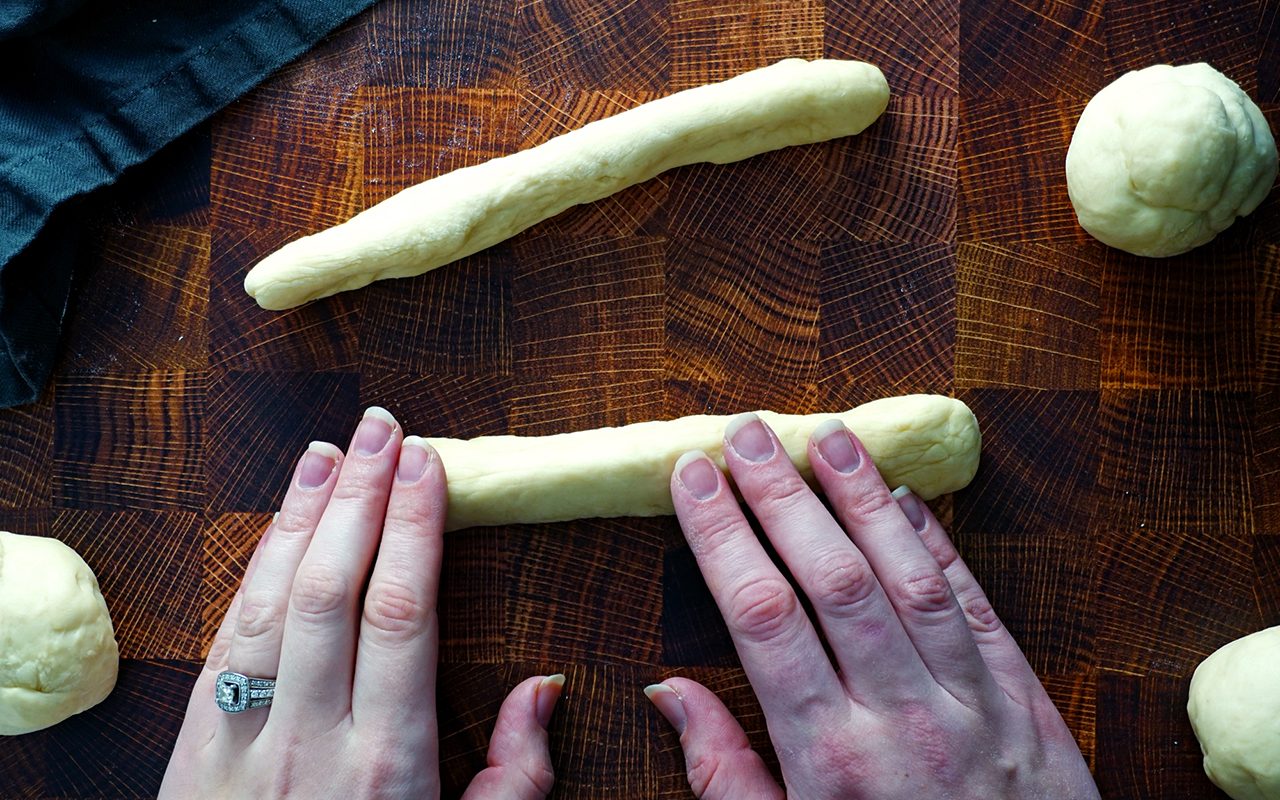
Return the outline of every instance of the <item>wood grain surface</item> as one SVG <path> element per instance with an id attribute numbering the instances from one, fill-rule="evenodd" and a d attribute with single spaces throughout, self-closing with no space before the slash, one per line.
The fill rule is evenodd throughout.
<path id="1" fill-rule="evenodd" d="M 346 441 L 361 408 L 377 402 L 419 435 L 539 434 L 702 412 L 826 410 L 915 390 L 955 394 L 975 408 L 985 431 L 983 464 L 973 486 L 935 505 L 1069 723 L 1108 798 L 1221 798 L 1204 776 L 1184 705 L 1194 665 L 1226 641 L 1280 620 L 1280 191 L 1210 246 L 1156 263 L 1103 247 L 1075 225 L 1061 166 L 1076 118 L 1090 96 L 1124 71 L 1162 61 L 1209 61 L 1242 85 L 1280 127 L 1280 6 L 1273 2 L 1161 3 L 814 0 L 384 0 L 108 192 L 84 223 L 92 238 L 54 384 L 36 405 L 0 412 L 0 527 L 65 539 L 95 567 L 117 626 L 123 660 L 118 689 L 103 705 L 43 733 L 0 740 L 0 797 L 129 797 L 155 794 L 206 645 L 307 441 Z M 503 694 L 526 675 L 564 670 L 568 687 L 551 727 L 558 798 L 689 798 L 677 739 L 640 694 L 644 684 L 675 674 L 701 679 L 722 696 L 763 751 L 770 750 L 764 720 L 674 518 L 580 522 L 462 531 L 449 537 L 442 594 L 441 736 L 445 796 L 455 798 L 481 765 Z M 282 313 L 261 311 L 240 288 L 246 269 L 281 243 L 339 221 L 415 181 L 519 149 L 652 98 L 791 56 L 869 59 L 885 71 L 894 95 L 883 118 L 861 136 L 764 155 L 735 165 L 686 167 L 548 221 L 506 243 L 420 277 L 381 284 Z"/>

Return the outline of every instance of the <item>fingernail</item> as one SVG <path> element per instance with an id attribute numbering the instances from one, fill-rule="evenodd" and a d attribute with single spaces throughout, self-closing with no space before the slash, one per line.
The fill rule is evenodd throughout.
<path id="1" fill-rule="evenodd" d="M 323 486 L 333 472 L 341 452 L 337 447 L 327 442 L 313 441 L 308 445 L 308 449 L 302 458 L 298 474 L 298 484 L 301 488 L 308 489 Z"/>
<path id="2" fill-rule="evenodd" d="M 537 719 L 544 729 L 548 726 L 553 712 L 562 691 L 566 678 L 565 674 L 558 673 L 543 678 L 536 691 L 535 703 Z"/>
<path id="3" fill-rule="evenodd" d="M 718 492 L 720 477 L 719 470 L 703 451 L 690 451 L 681 456 L 676 463 L 675 469 L 680 481 L 695 498 L 706 501 Z"/>
<path id="4" fill-rule="evenodd" d="M 278 511 L 273 514 L 273 516 L 270 525 L 275 525 L 279 517 L 279 513 Z"/>
<path id="5" fill-rule="evenodd" d="M 678 733 L 682 735 L 687 725 L 687 714 L 681 697 L 668 685 L 659 683 L 644 687 L 644 692 L 647 697 L 657 708 Z"/>
<path id="6" fill-rule="evenodd" d="M 823 421 L 815 428 L 811 436 L 819 453 L 828 464 L 841 473 L 852 473 L 860 464 L 860 456 L 852 441 L 848 429 L 840 419 L 832 418 Z"/>
<path id="7" fill-rule="evenodd" d="M 753 413 L 746 413 L 735 416 L 726 427 L 725 436 L 736 453 L 751 462 L 763 462 L 774 454 L 774 445 L 772 439 L 757 415 Z"/>
<path id="8" fill-rule="evenodd" d="M 907 486 L 903 485 L 894 490 L 892 494 L 915 531 L 922 532 L 926 526 L 926 522 L 921 501 L 915 496 Z"/>
<path id="9" fill-rule="evenodd" d="M 397 468 L 397 480 L 403 483 L 413 483 L 422 477 L 431 461 L 435 451 L 421 436 L 408 436 L 403 440 Z"/>
<path id="10" fill-rule="evenodd" d="M 396 424 L 394 417 L 387 411 L 381 407 L 371 406 L 366 411 L 357 431 L 354 441 L 354 449 L 361 455 L 370 456 L 381 452 L 390 440 Z"/>

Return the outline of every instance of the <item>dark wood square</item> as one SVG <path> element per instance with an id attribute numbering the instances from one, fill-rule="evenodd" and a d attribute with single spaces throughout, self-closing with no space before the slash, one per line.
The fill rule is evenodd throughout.
<path id="1" fill-rule="evenodd" d="M 1234 230 L 1187 254 L 1155 262 L 1113 250 L 1107 260 L 1103 280 L 1101 378 L 1104 387 L 1127 388 L 1184 387 L 1202 389 L 1251 389 L 1255 359 L 1256 259 L 1242 242 L 1243 230 Z"/>
<path id="2" fill-rule="evenodd" d="M 819 385 L 854 384 L 869 386 L 887 395 L 920 392 L 948 393 L 952 384 L 956 318 L 956 263 L 954 247 L 947 244 L 864 243 L 844 239 L 825 245 L 821 254 L 820 358 Z"/>
<path id="3" fill-rule="evenodd" d="M 201 538 L 202 577 L 200 587 L 202 610 L 199 657 L 205 657 L 230 607 L 232 601 L 241 584 L 249 562 L 261 537 L 271 522 L 272 513 L 228 513 L 214 515 L 206 518 Z"/>
<path id="4" fill-rule="evenodd" d="M 1280 389 L 1261 392 L 1254 396 L 1252 449 L 1248 473 L 1253 504 L 1254 526 L 1258 534 L 1280 534 Z"/>
<path id="5" fill-rule="evenodd" d="M 1104 9 L 1111 10 L 1103 1 L 1036 3 L 992 3 L 979 0 L 960 0 L 964 28 L 960 59 L 962 96 L 972 98 L 1001 96 L 1031 101 L 1049 101 L 1062 95 L 1088 97 L 1100 90 L 1109 79 L 1104 75 Z"/>
<path id="6" fill-rule="evenodd" d="M 1261 627 L 1270 627 L 1280 625 L 1280 535 L 1272 534 L 1259 534 L 1254 537 L 1253 561 L 1254 565 L 1254 590 L 1261 618 Z"/>
<path id="7" fill-rule="evenodd" d="M 545 380 L 558 376 L 602 373 L 623 377 L 662 370 L 664 337 L 663 298 L 665 241 L 657 238 L 583 239 L 546 235 L 522 237 L 514 246 L 517 256 L 512 282 L 511 341 L 515 376 Z"/>
<path id="8" fill-rule="evenodd" d="M 392 412 L 407 433 L 425 436 L 443 436 L 459 438 L 509 433 L 508 402 L 511 379 L 505 376 L 479 375 L 419 374 L 378 372 L 365 374 L 360 385 L 360 408 L 378 404 Z"/>
<path id="9" fill-rule="evenodd" d="M 45 734 L 47 743 L 44 789 L 51 797 L 91 797 L 140 798 L 155 797 L 185 713 L 190 692 L 201 666 L 185 661 L 122 659 L 116 688 L 101 704 L 54 727 Z M 146 724 L 136 724 L 139 707 L 146 709 Z"/>
<path id="10" fill-rule="evenodd" d="M 1040 672 L 1038 676 L 1048 695 L 1066 722 L 1091 769 L 1096 769 L 1097 729 L 1096 719 L 1098 694 L 1096 670 L 1091 667 L 1076 670 L 1060 675 L 1047 675 Z"/>
<path id="11" fill-rule="evenodd" d="M 667 41 L 670 0 L 647 3 L 602 4 L 585 0 L 522 0 L 517 5 L 516 38 L 519 44 L 518 60 L 523 78 L 533 87 L 554 86 L 572 86 L 576 88 L 621 88 L 629 90 L 665 90 L 670 68 Z"/>
<path id="12" fill-rule="evenodd" d="M 601 519 L 522 527 L 509 533 L 504 540 L 508 569 L 505 660 L 566 663 L 588 658 L 592 663 L 653 664 L 659 660 L 661 641 L 659 626 L 663 605 L 661 576 L 663 534 L 667 520 Z"/>
<path id="13" fill-rule="evenodd" d="M 970 387 L 1014 385 L 1047 389 L 1095 389 L 1099 386 L 1100 356 L 1099 308 L 1103 276 L 1098 266 L 1111 258 L 1108 250 L 1095 241 L 1082 246 L 1066 243 L 1021 243 L 999 244 L 965 242 L 958 246 L 958 267 L 956 277 L 957 322 L 955 364 L 957 387 Z"/>
<path id="14" fill-rule="evenodd" d="M 668 43 L 671 61 L 670 90 L 677 90 L 727 79 L 740 73 L 790 57 L 813 59 L 821 56 L 823 51 L 824 7 L 820 0 L 667 0 L 671 16 Z"/>
<path id="15" fill-rule="evenodd" d="M 775 240 L 733 240 L 674 237 L 668 242 L 666 284 L 666 375 L 672 379 L 711 382 L 745 375 L 749 365 L 750 381 L 785 391 L 791 386 L 814 382 L 819 354 L 817 325 L 819 313 L 820 249 L 814 242 Z"/>
<path id="16" fill-rule="evenodd" d="M 203 371 L 158 371 L 146 373 L 64 377 L 55 383 L 54 501 L 61 508 L 198 510 L 202 507 L 205 453 L 204 424 L 206 377 Z"/>
<path id="17" fill-rule="evenodd" d="M 958 237 L 961 242 L 1060 241 L 1087 243 L 1089 237 L 1078 225 L 1067 192 L 1065 178 L 1065 158 L 1073 130 L 1088 97 L 1059 95 L 1047 101 L 987 97 L 962 99 L 957 155 L 960 185 Z"/>
<path id="18" fill-rule="evenodd" d="M 1059 392 L 990 388 L 960 391 L 958 395 L 978 417 L 984 440 L 980 470 L 971 485 L 955 495 L 955 530 L 979 538 L 995 534 L 1025 538 L 1029 543 L 1046 536 L 1086 539 L 1095 500 L 1099 437 L 1098 422 L 1099 404 L 1097 392 Z"/>
<path id="19" fill-rule="evenodd" d="M 1260 7 L 1267 4 L 1251 0 L 1240 2 L 1170 4 L 1157 15 L 1146 13 L 1141 3 L 1106 3 L 1104 37 L 1107 70 L 1112 80 L 1125 72 L 1160 63 L 1180 64 L 1201 61 L 1207 62 L 1236 82 L 1252 97 L 1258 91 L 1258 54 L 1274 49 L 1263 46 L 1258 37 L 1268 35 L 1258 28 Z"/>
<path id="20" fill-rule="evenodd" d="M 370 84 L 396 87 L 409 86 L 450 87 L 511 86 L 519 75 L 516 57 L 516 28 L 517 4 L 503 0 L 473 0 L 450 3 L 424 3 L 411 0 L 384 0 L 374 4 L 366 14 L 366 57 L 369 61 Z"/>
<path id="21" fill-rule="evenodd" d="M 1098 707 L 1096 775 L 1103 797 L 1128 798 L 1220 798 L 1225 796 L 1213 787 L 1203 772 L 1201 752 L 1186 714 L 1187 676 L 1149 675 L 1143 676 L 1103 672 L 1098 675 L 1098 697 L 1107 699 Z"/>
<path id="22" fill-rule="evenodd" d="M 956 238 L 958 102 L 952 97 L 921 97 L 892 95 L 884 116 L 858 136 L 837 140 L 821 147 L 834 149 L 836 161 L 832 175 L 819 175 L 831 190 L 815 212 L 823 235 L 837 240 L 848 237 L 871 241 L 954 242 Z"/>
<path id="23" fill-rule="evenodd" d="M 284 76 L 248 98 L 232 105 L 218 117 L 213 139 L 211 200 L 212 204 L 210 363 L 223 368 L 316 369 L 351 367 L 355 362 L 353 335 L 347 332 L 357 323 L 358 300 L 347 294 L 284 313 L 262 311 L 243 290 L 244 276 L 255 263 L 290 241 L 346 220 L 364 207 L 362 112 L 359 93 L 353 87 L 335 88 L 296 74 Z"/>
<path id="24" fill-rule="evenodd" d="M 506 658 L 510 599 L 506 590 L 511 583 L 509 550 L 515 538 L 493 528 L 450 532 L 445 538 L 445 561 L 441 576 L 440 597 L 444 598 L 438 610 L 440 629 L 440 658 L 442 663 L 501 664 Z"/>
<path id="25" fill-rule="evenodd" d="M 663 409 L 664 395 L 660 371 L 636 372 L 620 375 L 585 371 L 574 375 L 523 375 L 512 381 L 508 394 L 509 433 L 528 436 L 545 435 L 602 427 L 618 426 L 658 418 Z"/>
<path id="26" fill-rule="evenodd" d="M 53 459 L 54 445 L 54 391 L 48 387 L 38 402 L 24 406 L 0 410 L 0 441 L 16 443 L 0 450 L 0 508 L 16 508 L 47 507 L 53 503 L 52 476 L 49 466 Z"/>
<path id="27" fill-rule="evenodd" d="M 132 512 L 64 511 L 54 514 L 50 534 L 75 549 L 93 569 L 109 610 L 123 659 L 173 658 L 200 659 L 203 653 L 201 639 L 202 515 L 190 512 Z"/>
<path id="28" fill-rule="evenodd" d="M 210 240 L 207 226 L 187 227 L 147 223 L 105 231 L 93 250 L 96 257 L 76 274 L 78 300 L 64 332 L 64 356 L 60 371 L 90 374 L 205 368 L 208 358 L 207 332 Z"/>
<path id="29" fill-rule="evenodd" d="M 1280 245 L 1273 244 L 1262 247 L 1255 271 L 1256 288 L 1255 311 L 1255 365 L 1252 371 L 1256 389 L 1265 390 L 1280 388 Z"/>
<path id="30" fill-rule="evenodd" d="M 1061 676 L 1082 675 L 1093 665 L 1095 652 L 1093 543 L 1089 534 L 1049 529 L 1039 530 L 1032 536 L 975 531 L 955 535 L 955 545 L 1037 674 Z"/>
<path id="31" fill-rule="evenodd" d="M 216 373 L 209 382 L 207 406 L 210 424 L 206 437 L 206 483 L 204 500 L 211 515 L 234 511 L 273 512 L 278 509 L 294 467 L 310 440 L 326 440 L 346 449 L 358 419 L 359 375 L 344 373 Z"/>
<path id="32" fill-rule="evenodd" d="M 954 96 L 958 88 L 960 18 L 958 1 L 886 3 L 875 0 L 828 0 L 825 5 L 824 48 L 825 57 L 868 61 L 877 65 L 885 74 L 893 95 Z"/>

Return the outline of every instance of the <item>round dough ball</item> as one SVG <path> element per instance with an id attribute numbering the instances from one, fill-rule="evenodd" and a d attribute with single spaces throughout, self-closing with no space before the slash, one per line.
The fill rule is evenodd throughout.
<path id="1" fill-rule="evenodd" d="M 111 692 L 117 678 L 118 650 L 109 613 L 93 572 L 73 549 L 54 539 L 0 532 L 0 735 L 22 734 L 46 728 L 99 703 Z"/>
<path id="2" fill-rule="evenodd" d="M 1190 684 L 1188 708 L 1191 723 L 1204 755 L 1203 765 L 1208 778 L 1235 800 L 1280 800 L 1280 636 L 1280 625 L 1250 635 L 1229 643 L 1212 654 L 1197 667 Z"/>
<path id="3" fill-rule="evenodd" d="M 1162 257 L 1180 254 L 1205 243 L 1258 206 L 1269 191 L 1278 172 L 1275 140 L 1260 110 L 1235 83 L 1206 63 L 1180 66 L 1157 65 L 1123 75 L 1090 99 L 1077 124 L 1065 159 L 1068 193 L 1082 227 L 1101 242 L 1141 256 Z"/>

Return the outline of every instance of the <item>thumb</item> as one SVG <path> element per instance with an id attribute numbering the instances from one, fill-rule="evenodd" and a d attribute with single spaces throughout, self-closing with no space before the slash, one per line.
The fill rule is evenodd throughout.
<path id="1" fill-rule="evenodd" d="M 752 749 L 741 726 L 714 693 L 694 681 L 672 677 L 665 682 L 645 687 L 645 694 L 679 733 L 690 785 L 698 800 L 782 800 L 785 796 L 758 754 Z"/>
<path id="2" fill-rule="evenodd" d="M 550 676 L 527 678 L 508 695 L 500 709 L 487 754 L 487 767 L 473 779 L 463 796 L 463 800 L 543 800 L 553 787 L 554 779 L 546 726 L 549 721 L 565 681 L 563 673 Z"/>

